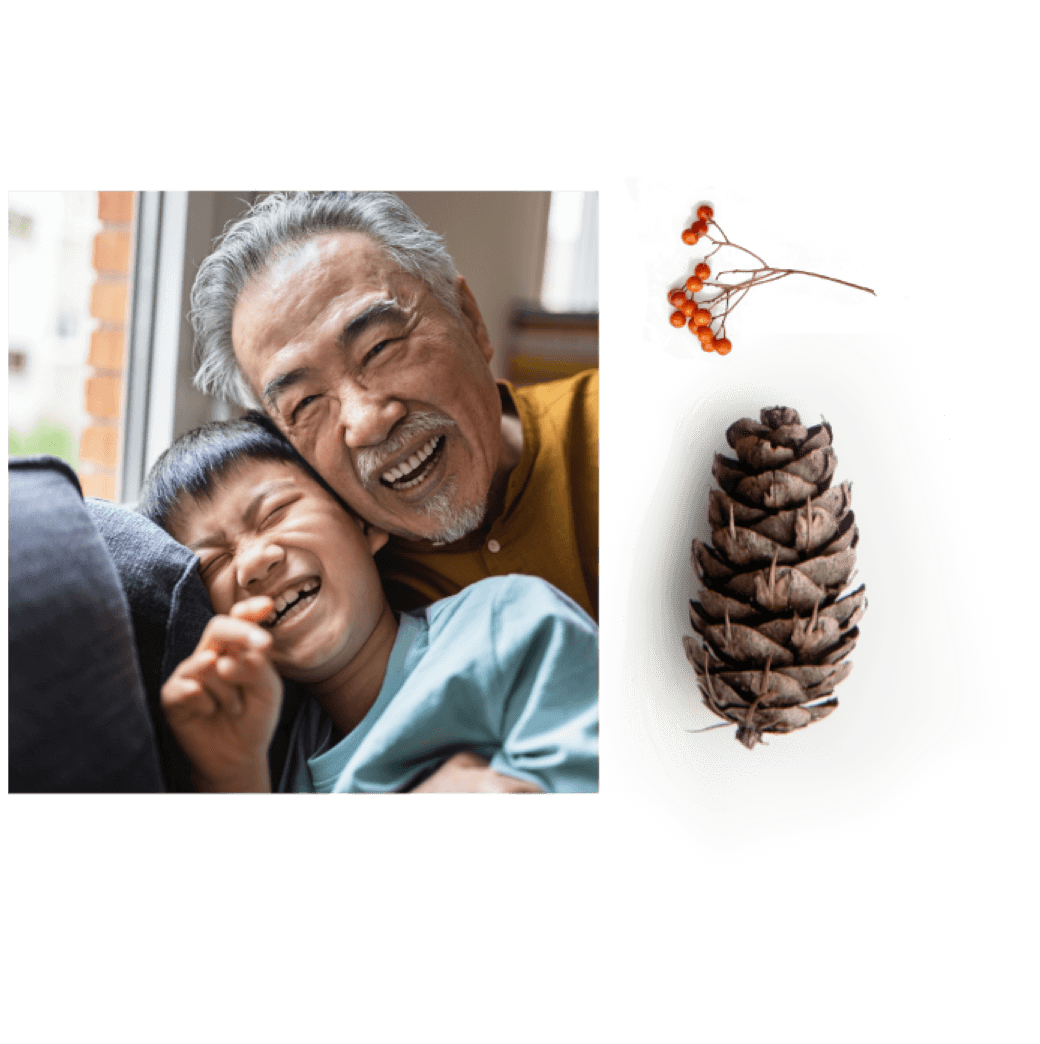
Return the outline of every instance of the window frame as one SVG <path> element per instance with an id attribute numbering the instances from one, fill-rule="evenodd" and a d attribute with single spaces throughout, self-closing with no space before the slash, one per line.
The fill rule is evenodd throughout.
<path id="1" fill-rule="evenodd" d="M 117 497 L 124 504 L 136 503 L 149 469 L 177 436 L 210 420 L 232 417 L 233 407 L 198 391 L 193 384 L 194 337 L 188 316 L 191 291 L 197 269 L 226 223 L 253 203 L 256 193 L 175 192 L 160 191 L 137 193 L 126 361 L 122 404 L 121 451 Z"/>

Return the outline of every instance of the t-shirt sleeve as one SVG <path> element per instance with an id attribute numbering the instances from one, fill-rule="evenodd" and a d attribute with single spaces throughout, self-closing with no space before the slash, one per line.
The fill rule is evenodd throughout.
<path id="1" fill-rule="evenodd" d="M 550 792 L 596 792 L 598 788 L 598 628 L 591 618 L 567 596 L 540 579 L 516 576 L 499 591 L 492 612 L 492 642 L 505 696 L 502 704 L 501 747 L 491 760 L 493 770 L 534 782 Z"/>

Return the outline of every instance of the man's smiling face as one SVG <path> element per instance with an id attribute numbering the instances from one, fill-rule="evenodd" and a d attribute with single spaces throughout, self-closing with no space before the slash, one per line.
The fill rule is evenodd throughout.
<path id="1" fill-rule="evenodd" d="M 232 340 L 239 365 L 270 416 L 317 471 L 364 518 L 383 529 L 406 538 L 445 541 L 457 539 L 480 524 L 502 453 L 501 402 L 488 364 L 493 352 L 473 297 L 460 280 L 461 319 L 444 307 L 422 280 L 401 270 L 371 238 L 357 232 L 332 232 L 315 237 L 277 257 L 240 294 L 233 315 Z"/>

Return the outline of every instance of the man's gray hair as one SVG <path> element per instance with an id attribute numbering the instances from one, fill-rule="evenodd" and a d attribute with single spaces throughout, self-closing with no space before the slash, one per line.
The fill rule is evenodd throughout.
<path id="1" fill-rule="evenodd" d="M 231 337 L 232 317 L 239 294 L 278 254 L 317 235 L 337 231 L 359 231 L 379 243 L 393 262 L 407 272 L 422 279 L 437 298 L 455 317 L 462 317 L 456 289 L 457 272 L 440 236 L 423 224 L 395 194 L 374 192 L 298 192 L 268 194 L 226 230 L 198 270 L 191 296 L 191 321 L 195 332 L 197 369 L 194 382 L 201 391 L 250 408 L 263 408 L 236 362 Z"/>

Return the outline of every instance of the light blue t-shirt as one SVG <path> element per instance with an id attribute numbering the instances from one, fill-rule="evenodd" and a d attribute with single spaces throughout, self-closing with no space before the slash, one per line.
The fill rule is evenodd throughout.
<path id="1" fill-rule="evenodd" d="M 358 726 L 339 742 L 331 745 L 332 721 L 313 698 L 301 709 L 293 726 L 288 764 L 279 789 L 309 792 L 396 792 L 412 788 L 455 752 L 471 751 L 489 760 L 494 771 L 534 782 L 549 792 L 594 792 L 598 790 L 598 626 L 568 597 L 541 578 L 513 575 L 482 580 L 423 609 L 401 614 L 399 630 L 378 699 Z"/>

